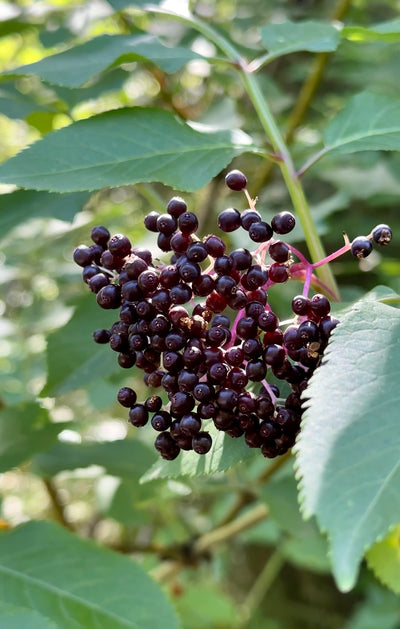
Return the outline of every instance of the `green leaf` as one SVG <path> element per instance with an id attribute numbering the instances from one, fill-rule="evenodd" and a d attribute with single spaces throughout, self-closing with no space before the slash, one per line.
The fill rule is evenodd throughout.
<path id="1" fill-rule="evenodd" d="M 39 218 L 47 217 L 56 218 L 65 221 L 71 221 L 77 212 L 81 211 L 83 207 L 90 197 L 88 193 L 59 194 L 51 193 L 19 190 L 9 194 L 4 194 L 0 195 L 0 241 L 7 235 L 10 230 L 32 218 Z"/>
<path id="2" fill-rule="evenodd" d="M 22 405 L 5 407 L 0 412 L 0 472 L 10 469 L 29 459 L 35 454 L 47 449 L 56 439 L 58 433 L 67 425 L 63 423 L 51 423 L 47 411 L 34 402 L 28 402 Z"/>
<path id="3" fill-rule="evenodd" d="M 400 547 L 399 543 L 400 525 L 398 525 L 383 539 L 375 543 L 366 554 L 366 558 L 368 566 L 374 573 L 377 578 L 387 587 L 397 594 L 400 594 Z"/>
<path id="4" fill-rule="evenodd" d="M 337 49 L 340 38 L 340 30 L 325 21 L 309 21 L 296 22 L 286 21 L 279 23 L 264 25 L 260 30 L 262 42 L 269 51 L 271 58 L 273 58 L 295 52 L 303 51 L 316 52 L 331 52 Z"/>
<path id="5" fill-rule="evenodd" d="M 28 94 L 23 94 L 13 85 L 9 83 L 0 83 L 0 110 L 3 115 L 13 119 L 24 119 L 33 112 L 40 111 L 49 111 L 50 108 L 39 104 Z"/>
<path id="6" fill-rule="evenodd" d="M 341 32 L 342 37 L 354 42 L 368 42 L 381 41 L 391 43 L 395 43 L 400 41 L 400 19 L 396 19 L 383 22 L 369 27 L 351 26 L 344 26 Z"/>
<path id="7" fill-rule="evenodd" d="M 161 110 L 149 108 L 130 108 L 108 112 L 76 123 L 48 135 L 0 166 L 0 182 L 11 183 L 27 188 L 60 192 L 71 192 L 85 190 L 95 190 L 108 186 L 118 186 L 142 182 L 161 182 L 180 190 L 191 191 L 202 187 L 231 161 L 234 156 L 251 149 L 248 135 L 228 131 L 200 133 L 171 114 Z"/>
<path id="8" fill-rule="evenodd" d="M 50 619 L 37 612 L 32 610 L 27 607 L 21 607 L 9 604 L 0 600 L 0 625 L 6 629 L 21 629 L 21 627 L 29 627 L 29 629 L 58 629 L 58 625 L 54 624 Z"/>
<path id="9" fill-rule="evenodd" d="M 324 140 L 326 145 L 321 154 L 332 153 L 351 153 L 364 150 L 400 150 L 400 99 L 388 96 L 364 92 L 355 96 L 341 112 L 331 121 L 326 130 Z"/>
<path id="10" fill-rule="evenodd" d="M 39 76 L 42 80 L 52 84 L 61 85 L 68 87 L 78 87 L 84 84 L 90 79 L 110 67 L 124 63 L 136 61 L 150 61 L 166 72 L 173 73 L 180 69 L 189 61 L 200 58 L 200 56 L 188 49 L 177 46 L 172 48 L 165 46 L 157 37 L 149 35 L 101 35 L 83 44 L 54 55 L 49 56 L 37 62 L 18 67 L 3 73 L 7 75 L 18 76 L 30 75 Z"/>
<path id="11" fill-rule="evenodd" d="M 0 536 L 0 597 L 11 604 L 29 608 L 52 620 L 61 629 L 86 629 L 90 628 L 113 629 L 178 629 L 178 623 L 174 613 L 161 590 L 138 565 L 128 558 L 99 547 L 92 543 L 81 539 L 55 524 L 43 522 L 30 522 Z"/>
<path id="12" fill-rule="evenodd" d="M 254 456 L 254 451 L 248 447 L 242 439 L 233 439 L 209 423 L 205 425 L 205 429 L 212 436 L 213 442 L 211 450 L 205 455 L 199 455 L 192 451 L 182 451 L 176 459 L 172 461 L 168 461 L 160 459 L 146 472 L 140 480 L 141 484 L 161 478 L 175 478 L 181 476 L 196 476 L 213 474 L 224 471 L 244 459 Z"/>
<path id="13" fill-rule="evenodd" d="M 112 325 L 115 317 L 112 312 L 102 310 L 98 305 L 94 294 L 90 293 L 81 299 L 72 317 L 64 327 L 60 328 L 48 337 L 47 352 L 48 378 L 42 394 L 53 396 L 62 394 L 87 385 L 94 381 L 105 377 L 115 371 L 121 371 L 117 361 L 117 354 L 107 346 L 95 344 L 92 338 L 92 334 L 95 329 L 108 328 Z"/>
<path id="14" fill-rule="evenodd" d="M 360 562 L 365 551 L 394 524 L 400 520 L 400 497 L 398 491 L 400 479 L 400 436 L 397 411 L 400 403 L 399 379 L 400 375 L 400 310 L 366 299 L 357 303 L 345 314 L 340 325 L 335 329 L 322 366 L 317 369 L 307 388 L 306 410 L 299 439 L 295 447 L 300 485 L 300 495 L 305 517 L 316 515 L 319 525 L 329 536 L 334 576 L 341 590 L 348 591 L 355 583 Z"/>
<path id="15" fill-rule="evenodd" d="M 128 479 L 138 479 L 152 463 L 156 457 L 155 451 L 137 439 L 124 439 L 107 442 L 80 443 L 82 444 L 59 442 L 48 450 L 34 457 L 33 462 L 36 471 L 43 476 L 53 476 L 62 471 L 83 468 L 93 465 L 98 465 L 104 467 L 107 473 L 111 475 Z"/>

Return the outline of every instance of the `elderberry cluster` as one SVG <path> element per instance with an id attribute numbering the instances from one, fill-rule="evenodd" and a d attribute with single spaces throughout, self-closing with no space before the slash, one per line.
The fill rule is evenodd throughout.
<path id="1" fill-rule="evenodd" d="M 173 460 L 183 449 L 205 454 L 211 449 L 212 439 L 207 429 L 209 424 L 235 438 L 243 437 L 249 448 L 260 448 L 263 456 L 271 458 L 284 453 L 293 445 L 300 426 L 302 412 L 301 396 L 320 361 L 330 335 L 339 321 L 330 314 L 330 300 L 322 294 L 296 296 L 291 303 L 291 324 L 281 324 L 268 302 L 268 287 L 289 280 L 294 261 L 292 247 L 278 237 L 290 232 L 295 226 L 295 217 L 287 210 L 276 214 L 270 223 L 264 222 L 247 193 L 245 175 L 239 171 L 230 171 L 225 180 L 230 190 L 245 191 L 251 207 L 241 212 L 231 207 L 218 214 L 218 226 L 223 233 L 242 228 L 259 247 L 253 252 L 241 247 L 228 253 L 224 242 L 219 235 L 209 235 L 201 240 L 197 238 L 198 220 L 181 197 L 172 197 L 164 213 L 150 212 L 144 219 L 145 228 L 157 235 L 157 244 L 162 256 L 168 255 L 168 261 L 153 258 L 149 250 L 132 246 L 128 237 L 120 234 L 111 235 L 104 226 L 94 227 L 91 233 L 92 244 L 75 248 L 74 261 L 83 268 L 83 280 L 96 295 L 99 306 L 106 309 L 119 309 L 119 319 L 108 329 L 97 330 L 92 334 L 97 343 L 109 344 L 122 368 L 136 367 L 143 370 L 145 385 L 161 391 L 140 403 L 133 388 L 123 386 L 118 393 L 118 402 L 129 410 L 129 422 L 138 428 L 150 422 L 157 433 L 155 447 L 164 459 Z M 381 225 L 352 252 L 360 258 L 371 240 L 386 245 L 391 235 L 390 228 Z M 268 383 L 269 374 L 289 384 L 290 394 L 281 399 L 278 386 Z"/>

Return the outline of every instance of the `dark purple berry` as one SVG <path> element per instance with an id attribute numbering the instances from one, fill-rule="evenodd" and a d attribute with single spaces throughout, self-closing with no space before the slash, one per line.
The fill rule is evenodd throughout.
<path id="1" fill-rule="evenodd" d="M 123 258 L 130 254 L 131 250 L 131 243 L 128 237 L 122 234 L 114 234 L 110 239 L 108 243 L 108 248 L 111 254 L 116 257 Z"/>
<path id="2" fill-rule="evenodd" d="M 167 207 L 167 212 L 172 216 L 177 219 L 180 215 L 187 211 L 187 206 L 186 202 L 182 198 L 178 196 L 174 196 L 169 200 Z"/>
<path id="3" fill-rule="evenodd" d="M 158 232 L 157 221 L 160 215 L 160 213 L 156 211 L 152 211 L 145 216 L 144 221 L 144 225 L 146 229 L 152 232 Z"/>
<path id="4" fill-rule="evenodd" d="M 234 191 L 240 191 L 245 189 L 247 184 L 247 180 L 245 175 L 241 171 L 237 170 L 232 170 L 226 175 L 225 180 L 227 187 Z"/>
<path id="5" fill-rule="evenodd" d="M 118 402 L 123 406 L 129 408 L 134 406 L 136 402 L 137 397 L 135 391 L 129 387 L 124 387 L 119 390 L 117 397 Z"/>
<path id="6" fill-rule="evenodd" d="M 218 219 L 218 227 L 223 231 L 227 233 L 234 231 L 241 226 L 241 216 L 237 209 L 231 208 L 227 208 L 219 214 Z"/>
<path id="7" fill-rule="evenodd" d="M 203 455 L 207 453 L 211 449 L 212 443 L 212 439 L 210 435 L 206 431 L 202 431 L 195 435 L 192 439 L 192 447 L 194 451 L 198 454 Z"/>
<path id="8" fill-rule="evenodd" d="M 354 239 L 351 244 L 351 253 L 356 257 L 361 260 L 368 256 L 372 251 L 372 245 L 371 241 L 367 238 L 363 236 L 359 236 Z"/>
<path id="9" fill-rule="evenodd" d="M 266 242 L 270 240 L 273 234 L 272 227 L 267 223 L 262 221 L 260 222 L 254 222 L 250 225 L 249 230 L 249 235 L 251 239 L 255 242 L 259 243 Z"/>
<path id="10" fill-rule="evenodd" d="M 110 233 L 106 227 L 102 226 L 94 226 L 91 232 L 91 238 L 93 242 L 101 246 L 105 249 L 107 246 L 108 241 L 110 237 Z"/>
<path id="11" fill-rule="evenodd" d="M 373 229 L 372 234 L 373 241 L 382 246 L 388 245 L 392 238 L 392 231 L 388 225 L 384 224 L 379 224 Z"/>
<path id="12" fill-rule="evenodd" d="M 278 240 L 270 245 L 268 251 L 269 255 L 275 262 L 282 263 L 287 262 L 289 258 L 290 252 L 290 247 L 284 242 Z"/>
<path id="13" fill-rule="evenodd" d="M 241 224 L 243 228 L 247 231 L 249 231 L 250 227 L 253 223 L 258 223 L 262 221 L 261 216 L 257 210 L 253 209 L 246 209 L 248 210 L 244 210 L 241 214 Z"/>
<path id="14" fill-rule="evenodd" d="M 286 211 L 282 211 L 274 216 L 271 222 L 271 225 L 274 232 L 281 235 L 286 234 L 290 232 L 294 229 L 296 223 L 294 215 L 290 212 Z"/>
<path id="15" fill-rule="evenodd" d="M 121 288 L 112 284 L 110 284 L 100 289 L 97 295 L 97 302 L 99 306 L 105 309 L 114 309 L 118 308 L 121 304 Z"/>

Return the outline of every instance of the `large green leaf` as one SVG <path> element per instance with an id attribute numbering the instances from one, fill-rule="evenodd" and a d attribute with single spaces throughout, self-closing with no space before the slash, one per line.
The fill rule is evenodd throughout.
<path id="1" fill-rule="evenodd" d="M 324 138 L 325 146 L 323 153 L 351 153 L 363 150 L 400 150 L 400 99 L 383 95 L 364 92 L 355 96 L 339 114 L 331 121 L 326 130 Z"/>
<path id="2" fill-rule="evenodd" d="M 250 139 L 242 133 L 236 134 L 229 131 L 200 133 L 171 114 L 161 110 L 150 108 L 130 108 L 108 112 L 76 123 L 52 133 L 0 166 L 0 182 L 11 183 L 27 188 L 60 192 L 71 192 L 85 190 L 95 190 L 108 186 L 118 186 L 140 182 L 161 182 L 180 190 L 194 190 L 202 187 L 237 155 L 250 148 Z"/>
<path id="3" fill-rule="evenodd" d="M 141 482 L 147 482 L 155 480 L 159 478 L 175 478 L 181 476 L 195 476 L 212 474 L 224 471 L 244 459 L 254 456 L 255 454 L 254 450 L 249 448 L 243 439 L 234 439 L 230 437 L 223 432 L 216 429 L 210 420 L 203 428 L 212 435 L 213 442 L 211 450 L 205 455 L 199 455 L 192 451 L 182 451 L 176 459 L 172 461 L 167 461 L 160 458 L 141 478 Z"/>
<path id="4" fill-rule="evenodd" d="M 9 70 L 5 74 L 16 76 L 31 75 L 38 76 L 43 80 L 49 83 L 71 87 L 79 87 L 85 83 L 91 78 L 111 66 L 127 62 L 148 60 L 157 65 L 166 72 L 172 73 L 180 69 L 189 61 L 200 58 L 197 54 L 186 48 L 176 47 L 170 48 L 162 44 L 158 38 L 150 35 L 102 35 L 83 44 L 54 55 L 49 56 L 37 62 Z"/>
<path id="5" fill-rule="evenodd" d="M 128 558 L 99 547 L 92 543 L 81 539 L 55 524 L 43 522 L 30 522 L 0 536 L 0 598 L 10 604 L 36 611 L 52 621 L 61 629 L 178 629 L 178 623 L 175 615 L 163 592 L 138 565 Z"/>
<path id="6" fill-rule="evenodd" d="M 260 30 L 262 42 L 268 50 L 271 57 L 272 58 L 299 51 L 320 52 L 331 52 L 337 49 L 340 38 L 340 31 L 335 27 L 328 23 L 320 21 L 303 21 L 299 22 L 285 21 L 284 22 L 264 25 Z"/>
<path id="7" fill-rule="evenodd" d="M 111 350 L 108 345 L 97 345 L 92 338 L 92 334 L 95 329 L 108 328 L 114 323 L 115 315 L 100 308 L 93 293 L 89 293 L 80 300 L 72 317 L 64 327 L 60 328 L 49 336 L 47 347 L 48 380 L 42 394 L 47 395 L 59 395 L 78 388 L 83 387 L 96 380 L 107 376 L 114 371 L 122 371 L 117 362 L 117 354 Z"/>
<path id="8" fill-rule="evenodd" d="M 62 471 L 83 468 L 93 465 L 98 465 L 104 467 L 107 473 L 111 475 L 128 479 L 139 478 L 157 457 L 155 451 L 137 439 L 124 439 L 107 442 L 71 443 L 60 442 L 44 452 L 34 457 L 33 464 L 37 472 L 44 476 L 52 476 Z"/>
<path id="9" fill-rule="evenodd" d="M 336 328 L 327 350 L 323 365 L 316 371 L 307 389 L 307 407 L 299 439 L 295 447 L 300 485 L 300 494 L 305 516 L 316 515 L 321 528 L 327 532 L 330 540 L 334 575 L 341 590 L 347 591 L 354 585 L 362 556 L 369 547 L 393 525 L 400 521 L 400 432 L 398 428 L 398 410 L 400 403 L 400 311 L 384 304 L 366 300 L 357 303 L 345 313 L 341 324 Z"/>
<path id="10" fill-rule="evenodd" d="M 65 427 L 66 423 L 51 423 L 47 411 L 34 402 L 28 402 L 22 405 L 5 407 L 0 412 L 0 472 L 5 471 L 22 463 L 37 453 L 47 449 L 56 439 L 59 432 Z"/>
<path id="11" fill-rule="evenodd" d="M 72 221 L 75 214 L 81 210 L 89 198 L 89 193 L 58 194 L 52 193 L 19 190 L 9 194 L 0 195 L 0 241 L 4 238 L 10 230 L 32 218 L 39 218 L 48 217 L 55 218 L 66 221 Z"/>

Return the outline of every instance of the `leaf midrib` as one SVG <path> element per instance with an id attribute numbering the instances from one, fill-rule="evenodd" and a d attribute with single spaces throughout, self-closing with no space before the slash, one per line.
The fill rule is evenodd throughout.
<path id="1" fill-rule="evenodd" d="M 130 622 L 128 625 L 126 620 L 120 616 L 118 616 L 112 612 L 105 610 L 97 605 L 71 593 L 56 587 L 46 582 L 28 575 L 24 574 L 0 564 L 0 573 L 2 572 L 15 577 L 23 583 L 28 582 L 40 587 L 44 590 L 53 593 L 59 597 L 76 602 L 85 607 L 96 612 L 100 612 L 105 617 L 107 617 L 111 620 L 117 620 L 121 626 L 125 626 L 128 629 L 141 629 L 141 627 L 135 623 Z"/>

